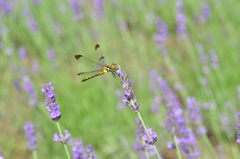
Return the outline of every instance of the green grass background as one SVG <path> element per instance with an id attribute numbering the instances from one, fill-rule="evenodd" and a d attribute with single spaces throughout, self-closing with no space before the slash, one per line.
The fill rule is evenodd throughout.
<path id="1" fill-rule="evenodd" d="M 95 78 L 83 83 L 77 73 L 90 69 L 75 60 L 74 55 L 81 54 L 92 59 L 96 58 L 94 54 L 94 47 L 97 43 L 101 45 L 101 49 L 108 64 L 115 63 L 121 66 L 122 71 L 127 73 L 138 101 L 141 105 L 141 113 L 146 124 L 155 130 L 159 138 L 156 146 L 164 152 L 167 143 L 171 138 L 162 124 L 165 117 L 165 109 L 163 104 L 158 115 L 153 114 L 150 107 L 153 101 L 153 96 L 150 92 L 149 75 L 150 70 L 155 69 L 163 78 L 167 80 L 172 88 L 175 82 L 185 85 L 187 91 L 176 91 L 182 103 L 182 107 L 186 108 L 186 98 L 193 95 L 201 104 L 209 102 L 215 104 L 215 108 L 207 110 L 201 108 L 204 118 L 204 123 L 212 134 L 214 146 L 219 145 L 223 147 L 223 151 L 228 158 L 236 159 L 239 155 L 239 147 L 236 142 L 237 136 L 236 122 L 239 109 L 239 100 L 237 100 L 237 86 L 240 82 L 239 62 L 240 64 L 239 43 L 240 39 L 239 32 L 240 19 L 238 13 L 240 6 L 239 0 L 214 0 L 208 1 L 211 9 L 211 15 L 209 21 L 204 24 L 197 24 L 194 19 L 195 15 L 200 14 L 203 1 L 184 0 L 189 38 L 179 40 L 175 31 L 176 1 L 141 1 L 133 0 L 111 1 L 104 1 L 103 10 L 104 14 L 103 18 L 97 18 L 94 13 L 93 1 L 80 1 L 81 8 L 84 18 L 79 21 L 74 21 L 70 3 L 66 0 L 62 1 L 53 0 L 49 1 L 43 0 L 37 7 L 31 1 L 8 2 L 14 8 L 10 14 L 4 14 L 2 10 L 0 27 L 1 33 L 0 40 L 3 45 L 0 51 L 1 88 L 0 93 L 0 148 L 5 158 L 31 158 L 31 154 L 27 149 L 27 142 L 24 136 L 23 125 L 25 121 L 33 121 L 36 125 L 36 130 L 39 146 L 37 151 L 39 158 L 49 158 L 56 159 L 66 155 L 61 144 L 52 141 L 53 135 L 58 130 L 54 122 L 50 120 L 49 115 L 45 107 L 45 99 L 40 86 L 51 81 L 55 89 L 62 116 L 60 122 L 62 128 L 69 130 L 72 138 L 82 138 L 84 145 L 92 144 L 99 158 L 137 158 L 132 146 L 135 139 L 136 124 L 135 120 L 136 114 L 128 107 L 120 112 L 116 107 L 119 100 L 116 95 L 116 90 L 121 89 L 120 81 L 116 80 L 109 74 Z M 215 50 L 219 59 L 219 69 L 214 70 L 210 69 L 210 74 L 204 75 L 201 70 L 201 65 L 198 60 L 199 56 L 196 47 L 196 43 L 201 43 L 207 55 L 211 49 Z M 168 26 L 169 37 L 166 43 L 169 53 L 169 58 L 164 58 L 159 51 L 153 38 L 153 34 L 156 33 L 156 20 L 159 16 Z M 19 91 L 14 88 L 13 81 L 18 80 L 21 85 L 26 74 L 34 83 L 34 87 L 40 98 L 40 104 L 34 108 L 29 105 L 27 94 L 23 88 Z M 28 21 L 23 15 L 23 11 L 28 11 L 38 24 L 38 31 L 33 34 L 29 28 Z M 198 138 L 197 144 L 203 158 L 212 158 L 209 150 L 205 147 L 202 139 Z M 21 46 L 26 47 L 28 55 L 27 60 L 20 60 L 16 50 Z M 200 83 L 201 77 L 206 77 L 212 95 L 207 97 L 206 90 Z M 56 53 L 56 62 L 51 62 L 47 57 L 47 51 L 51 47 Z M 31 70 L 31 64 L 35 59 L 40 65 L 40 72 L 37 73 Z M 229 120 L 228 126 L 221 123 L 222 115 L 226 115 Z M 56 33 L 56 25 L 61 27 L 61 33 Z M 13 50 L 11 56 L 5 55 L 9 49 Z M 228 109 L 225 105 L 226 101 L 232 103 Z M 120 24 L 125 25 L 125 29 L 119 29 Z M 62 13 L 59 9 L 65 7 L 66 11 Z M 212 37 L 211 43 L 207 40 Z M 22 69 L 27 70 L 22 74 Z"/>

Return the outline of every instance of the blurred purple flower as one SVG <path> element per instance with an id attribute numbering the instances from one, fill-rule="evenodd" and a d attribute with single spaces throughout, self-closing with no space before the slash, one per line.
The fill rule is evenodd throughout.
<path id="1" fill-rule="evenodd" d="M 3 42 L 0 41 L 0 51 L 3 47 Z"/>
<path id="2" fill-rule="evenodd" d="M 59 134 L 55 133 L 54 136 L 53 141 L 58 141 L 56 142 L 64 143 L 65 144 L 68 140 L 70 136 L 70 132 L 69 134 L 68 130 L 65 130 L 65 135 L 61 134 Z"/>
<path id="3" fill-rule="evenodd" d="M 59 109 L 59 105 L 57 103 L 56 95 L 54 93 L 54 88 L 51 83 L 50 81 L 48 84 L 42 85 L 42 91 L 46 97 L 45 103 L 46 101 L 46 107 L 51 115 L 51 119 L 55 121 L 58 121 L 60 119 L 61 115 L 61 113 Z"/>
<path id="4" fill-rule="evenodd" d="M 145 142 L 146 144 L 150 145 L 154 145 L 155 144 L 157 140 L 157 136 L 155 132 L 154 131 L 153 132 L 151 128 L 147 128 L 148 134 L 150 135 L 151 139 L 149 139 L 148 135 L 145 133 L 142 138 Z"/>
<path id="5" fill-rule="evenodd" d="M 137 126 L 136 134 L 139 139 L 143 139 L 142 138 L 145 133 L 145 131 L 141 121 L 138 116 L 137 118 L 136 116 Z"/>
<path id="6" fill-rule="evenodd" d="M 0 153 L 0 159 L 4 159 L 4 158 L 1 152 Z"/>
<path id="7" fill-rule="evenodd" d="M 168 27 L 159 17 L 156 21 L 157 31 L 158 32 L 153 35 L 153 38 L 155 41 L 159 50 L 162 54 L 162 55 L 166 56 L 168 53 L 166 46 L 166 44 L 165 44 L 168 38 Z"/>
<path id="8" fill-rule="evenodd" d="M 202 8 L 202 17 L 206 20 L 204 21 L 208 21 L 208 20 L 210 16 L 210 7 L 208 2 L 204 2 Z"/>
<path id="9" fill-rule="evenodd" d="M 28 94 L 29 102 L 29 104 L 33 106 L 37 106 L 39 103 L 39 99 L 37 91 L 34 89 L 34 84 L 30 79 L 28 76 L 24 76 L 23 79 L 24 80 L 23 87 Z"/>
<path id="10" fill-rule="evenodd" d="M 216 50 L 211 50 L 210 53 L 211 57 L 210 55 L 211 63 L 211 65 L 212 69 L 216 69 L 219 68 L 218 57 L 215 51 Z"/>
<path id="11" fill-rule="evenodd" d="M 40 67 L 38 62 L 35 60 L 33 60 L 32 65 L 32 70 L 35 72 L 39 72 L 40 71 Z"/>
<path id="12" fill-rule="evenodd" d="M 27 57 L 27 51 L 25 47 L 22 46 L 18 48 L 18 55 L 21 60 L 25 60 Z"/>
<path id="13" fill-rule="evenodd" d="M 103 2 L 105 1 L 101 0 L 93 0 L 93 10 L 96 17 L 97 18 L 103 18 L 104 14 L 103 5 L 104 7 Z"/>
<path id="14" fill-rule="evenodd" d="M 14 79 L 13 81 L 13 85 L 15 89 L 19 92 L 21 91 L 21 85 L 19 80 L 18 79 Z"/>
<path id="15" fill-rule="evenodd" d="M 202 24 L 206 23 L 209 19 L 210 15 L 211 12 L 210 7 L 208 2 L 204 2 L 202 6 L 202 13 L 200 13 L 200 14 L 195 16 L 196 22 L 200 24 Z"/>
<path id="16" fill-rule="evenodd" d="M 156 79 L 158 75 L 157 71 L 155 70 L 151 70 L 149 74 L 150 76 L 150 91 L 152 94 L 156 94 L 157 91 L 159 91 L 158 87 L 156 87 L 157 83 Z"/>
<path id="17" fill-rule="evenodd" d="M 12 5 L 11 7 L 8 0 L 0 0 L 0 4 L 1 8 L 2 9 L 4 13 L 8 14 L 11 13 L 12 9 Z"/>
<path id="18" fill-rule="evenodd" d="M 187 28 L 186 24 L 185 11 L 184 4 L 182 0 L 177 0 L 176 3 L 176 8 L 177 12 L 176 19 L 176 26 L 177 24 L 176 30 L 178 34 L 179 35 L 181 36 L 182 35 L 186 32 Z"/>
<path id="19" fill-rule="evenodd" d="M 134 98 L 134 92 L 135 91 L 131 90 L 131 82 L 127 79 L 126 78 L 126 74 L 125 72 L 121 72 L 120 66 L 118 66 L 118 71 L 117 71 L 119 78 L 120 76 L 122 88 L 124 92 L 123 99 L 122 101 L 127 105 L 125 106 L 130 106 L 133 111 L 138 112 L 140 108 L 140 104 L 136 102 L 138 101 L 137 100 L 135 96 Z"/>
<path id="20" fill-rule="evenodd" d="M 8 48 L 5 50 L 5 54 L 8 56 L 11 56 L 13 52 L 12 48 Z"/>
<path id="21" fill-rule="evenodd" d="M 56 59 L 56 55 L 54 50 L 52 49 L 48 49 L 47 54 L 48 59 L 52 62 L 54 62 Z"/>
<path id="22" fill-rule="evenodd" d="M 118 99 L 117 108 L 118 110 L 122 110 L 126 107 L 125 106 L 121 100 L 121 96 L 122 92 L 121 94 L 122 91 L 120 90 L 116 90 L 116 92 L 115 93 Z"/>
<path id="23" fill-rule="evenodd" d="M 73 159 L 83 159 L 84 157 L 84 151 L 82 143 L 82 140 L 80 139 L 71 139 L 67 142 L 72 146 L 72 153 Z"/>
<path id="24" fill-rule="evenodd" d="M 190 117 L 192 120 L 190 121 L 196 125 L 198 130 L 197 133 L 202 133 L 198 135 L 206 135 L 206 129 L 203 125 L 203 117 L 202 117 L 199 105 L 194 97 L 189 97 L 188 96 L 187 101 L 189 112 Z"/>
<path id="25" fill-rule="evenodd" d="M 43 0 L 33 0 L 33 4 L 36 6 L 40 5 L 42 1 Z"/>
<path id="26" fill-rule="evenodd" d="M 24 124 L 25 136 L 28 141 L 28 149 L 31 151 L 33 151 L 37 149 L 38 148 L 37 139 L 35 135 L 34 126 L 35 125 L 31 122 L 27 122 Z"/>
<path id="27" fill-rule="evenodd" d="M 33 18 L 29 18 L 28 21 L 28 25 L 32 33 L 36 33 L 38 30 L 38 25 L 37 21 Z"/>
<path id="28" fill-rule="evenodd" d="M 147 129 L 149 134 L 151 138 L 150 140 L 147 134 L 146 134 L 142 123 L 138 116 L 137 118 L 136 116 L 137 126 L 136 135 L 136 139 L 133 145 L 134 150 L 136 151 L 139 158 L 146 158 L 145 151 L 147 151 L 150 157 L 156 157 L 156 154 L 154 150 L 152 145 L 154 145 L 157 140 L 157 136 L 155 132 L 153 132 L 151 128 L 149 128 Z M 145 142 L 142 142 L 143 141 Z"/>
<path id="29" fill-rule="evenodd" d="M 93 145 L 88 145 L 85 147 L 86 151 L 86 159 L 97 159 L 97 157 L 92 146 Z"/>
<path id="30" fill-rule="evenodd" d="M 151 107 L 153 113 L 155 114 L 159 113 L 159 108 L 162 101 L 161 102 L 161 97 L 159 96 L 155 96 L 153 100 L 153 103 Z"/>
<path id="31" fill-rule="evenodd" d="M 83 13 L 81 11 L 81 6 L 77 0 L 71 0 L 70 2 L 74 16 L 74 18 L 73 16 L 74 21 L 78 21 L 82 19 L 83 17 Z"/>

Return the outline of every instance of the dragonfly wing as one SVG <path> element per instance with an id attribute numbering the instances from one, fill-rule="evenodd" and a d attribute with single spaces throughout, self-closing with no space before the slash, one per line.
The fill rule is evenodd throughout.
<path id="1" fill-rule="evenodd" d="M 95 51 L 98 58 L 98 63 L 103 66 L 107 65 L 106 64 L 104 56 L 102 54 L 101 49 L 99 44 L 96 44 L 95 47 Z"/>
<path id="2" fill-rule="evenodd" d="M 96 66 L 100 68 L 99 69 L 104 67 L 104 65 L 102 65 L 98 62 L 93 61 L 86 57 L 82 55 L 75 55 L 76 60 L 80 61 L 79 62 L 84 64 L 88 66 L 90 65 L 96 67 Z"/>
<path id="3" fill-rule="evenodd" d="M 101 71 L 101 68 L 100 70 L 96 70 L 87 72 L 83 72 L 76 74 L 79 75 L 92 75 L 97 73 Z"/>

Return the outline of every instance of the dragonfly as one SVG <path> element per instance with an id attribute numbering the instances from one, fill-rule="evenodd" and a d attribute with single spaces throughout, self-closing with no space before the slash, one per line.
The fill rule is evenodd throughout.
<path id="1" fill-rule="evenodd" d="M 82 78 L 82 82 L 86 81 L 93 78 L 107 73 L 110 72 L 112 73 L 113 77 L 118 77 L 118 75 L 116 71 L 118 70 L 118 66 L 114 63 L 113 63 L 110 65 L 106 65 L 104 56 L 102 56 L 99 43 L 95 45 L 95 50 L 98 56 L 100 56 L 100 59 L 99 57 L 98 62 L 96 62 L 82 55 L 75 55 L 76 60 L 77 60 L 81 63 L 85 64 L 86 65 L 93 65 L 97 68 L 95 70 L 87 72 L 82 72 L 77 74 L 79 75 L 83 75 L 92 74 L 92 75 L 87 77 L 83 79 Z"/>

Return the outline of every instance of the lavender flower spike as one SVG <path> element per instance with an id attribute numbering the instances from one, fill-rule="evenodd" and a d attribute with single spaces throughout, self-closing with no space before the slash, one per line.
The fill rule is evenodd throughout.
<path id="1" fill-rule="evenodd" d="M 86 148 L 86 156 L 87 154 L 86 159 L 97 159 L 97 157 L 92 146 L 93 145 L 88 145 L 84 148 Z"/>
<path id="2" fill-rule="evenodd" d="M 59 105 L 57 104 L 56 95 L 55 96 L 53 89 L 54 91 L 54 88 L 51 83 L 50 81 L 48 84 L 42 85 L 42 91 L 46 97 L 45 103 L 46 101 L 46 107 L 51 115 L 51 119 L 55 121 L 58 121 L 60 119 L 61 115 L 61 113 L 59 109 Z"/>
<path id="3" fill-rule="evenodd" d="M 82 159 L 85 157 L 83 156 L 84 154 L 82 142 L 82 140 L 80 139 L 71 139 L 67 142 L 72 146 L 72 158 L 75 159 Z"/>
<path id="4" fill-rule="evenodd" d="M 33 151 L 37 149 L 38 148 L 37 139 L 35 135 L 34 126 L 35 125 L 31 122 L 27 122 L 24 124 L 25 136 L 28 141 L 29 141 L 28 145 L 28 149 L 31 151 Z"/>
<path id="5" fill-rule="evenodd" d="M 119 78 L 120 76 L 122 88 L 124 92 L 123 99 L 122 101 L 127 105 L 125 106 L 130 106 L 133 111 L 138 112 L 140 108 L 140 104 L 136 102 L 136 97 L 134 97 L 134 92 L 135 91 L 131 90 L 131 83 L 127 78 L 126 80 L 126 75 L 128 75 L 124 72 L 121 72 L 120 66 L 118 66 L 118 71 L 117 71 Z"/>
<path id="6" fill-rule="evenodd" d="M 145 133 L 142 138 L 145 142 L 146 144 L 150 145 L 154 145 L 157 140 L 157 136 L 155 132 L 151 130 L 153 129 L 149 128 L 147 130 L 149 135 L 151 136 L 151 139 L 149 139 L 148 135 Z"/>
<path id="7" fill-rule="evenodd" d="M 55 133 L 54 136 L 53 140 L 61 143 L 66 143 L 70 136 L 70 132 L 69 134 L 68 130 L 65 130 L 65 135 L 61 134 L 59 134 Z"/>

